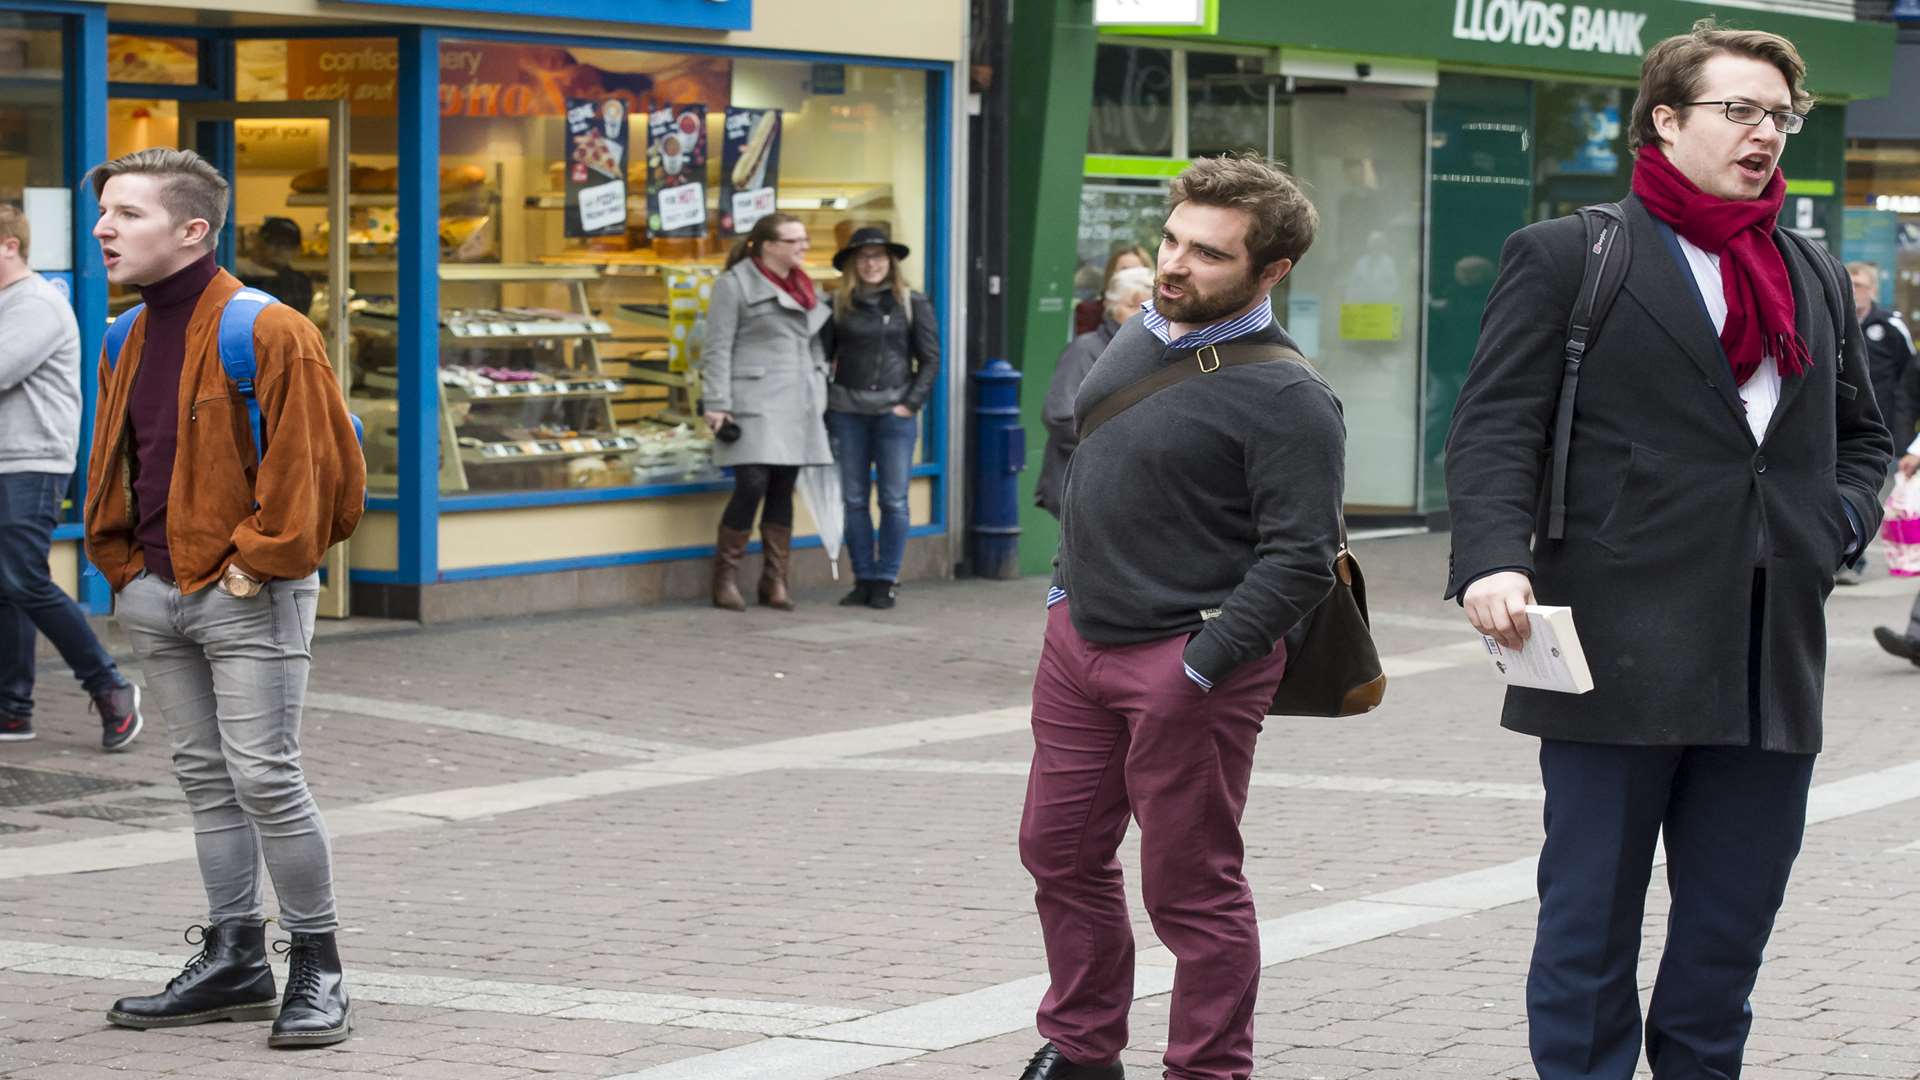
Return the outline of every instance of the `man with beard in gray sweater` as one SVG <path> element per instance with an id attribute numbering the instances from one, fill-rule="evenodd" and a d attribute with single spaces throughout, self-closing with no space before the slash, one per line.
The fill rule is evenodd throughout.
<path id="1" fill-rule="evenodd" d="M 1273 355 L 1293 343 L 1275 321 L 1269 294 L 1309 247 L 1317 212 L 1284 170 L 1255 156 L 1198 160 L 1173 182 L 1152 300 L 1121 328 L 1089 373 L 1074 402 L 1081 442 L 1068 463 L 1061 501 L 1062 540 L 1033 696 L 1034 754 L 1019 841 L 1023 862 L 1032 875 L 1052 983 L 1039 1008 L 1038 1027 L 1046 1041 L 1022 1080 L 1120 1080 L 1133 988 L 1134 943 L 1117 851 L 1131 817 L 1140 823 L 1142 894 L 1158 937 L 1177 958 L 1164 1064 L 1170 1080 L 1246 1080 L 1252 1068 L 1252 1020 L 1260 967 L 1257 920 L 1246 879 L 1239 823 L 1246 803 L 1255 743 L 1288 661 L 1285 637 L 1332 591 L 1343 496 L 1344 428 L 1338 399 L 1310 366 Z"/>
<path id="2" fill-rule="evenodd" d="M 50 639 L 90 696 L 103 724 L 102 747 L 112 752 L 126 749 L 142 729 L 138 690 L 124 679 L 72 599 L 51 580 L 48 559 L 52 535 L 75 463 L 81 413 L 78 329 L 72 308 L 56 288 L 27 266 L 31 240 L 28 222 L 15 207 L 0 204 L 0 439 L 0 743 L 33 740 L 36 629 Z"/>

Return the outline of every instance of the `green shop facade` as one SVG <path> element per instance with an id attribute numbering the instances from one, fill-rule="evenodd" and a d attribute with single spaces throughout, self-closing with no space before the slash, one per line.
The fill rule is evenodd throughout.
<path id="1" fill-rule="evenodd" d="M 1443 444 L 1505 238 L 1527 224 L 1627 194 L 1631 165 L 1625 138 L 1643 51 L 1703 17 L 1789 36 L 1805 56 L 1819 104 L 1783 160 L 1790 187 L 1782 221 L 1840 250 L 1845 170 L 1844 102 L 1886 94 L 1894 47 L 1893 26 L 1676 0 L 1625 0 L 1610 7 L 1511 0 L 1348 0 L 1341 3 L 1207 0 L 1205 28 L 1094 27 L 1090 0 L 1036 0 L 1016 6 L 1014 37 L 1013 233 L 1024 253 L 1010 272 L 1009 341 L 1022 372 L 1029 461 L 1040 461 L 1046 435 L 1039 410 L 1078 303 L 1098 293 L 1109 256 L 1124 246 L 1157 244 L 1167 181 L 1194 158 L 1250 148 L 1285 161 L 1314 198 L 1323 222 L 1312 251 L 1273 295 L 1278 317 L 1342 396 L 1348 424 L 1347 500 L 1350 519 L 1414 523 L 1444 521 Z M 1028 499 L 1023 502 L 1022 569 L 1044 573 L 1057 543 L 1057 523 Z"/>

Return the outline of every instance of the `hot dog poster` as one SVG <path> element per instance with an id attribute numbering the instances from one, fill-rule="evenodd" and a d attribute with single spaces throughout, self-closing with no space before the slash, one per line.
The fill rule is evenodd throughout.
<path id="1" fill-rule="evenodd" d="M 567 160 L 564 166 L 566 215 L 565 234 L 570 237 L 623 236 L 627 225 L 627 166 L 630 143 L 627 104 L 617 97 L 596 100 L 568 98 L 565 111 Z"/>
<path id="2" fill-rule="evenodd" d="M 782 113 L 776 109 L 749 109 L 727 108 L 723 127 L 723 159 L 721 172 L 720 225 L 722 235 L 744 235 L 760 220 L 776 210 Z"/>
<path id="3" fill-rule="evenodd" d="M 648 229 L 653 237 L 698 237 L 706 232 L 707 212 L 704 190 L 707 156 L 705 105 L 670 105 L 653 111 L 648 118 Z"/>

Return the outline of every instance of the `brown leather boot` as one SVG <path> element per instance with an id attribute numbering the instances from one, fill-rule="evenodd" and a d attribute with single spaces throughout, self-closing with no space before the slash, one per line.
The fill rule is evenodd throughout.
<path id="1" fill-rule="evenodd" d="M 713 607 L 744 613 L 746 604 L 738 586 L 737 572 L 751 536 L 748 531 L 731 529 L 722 524 L 718 531 L 717 547 L 713 563 L 711 593 Z"/>
<path id="2" fill-rule="evenodd" d="M 788 587 L 792 534 L 790 526 L 770 526 L 763 523 L 761 529 L 763 552 L 763 570 L 758 589 L 759 604 L 784 611 L 792 611 L 795 606 Z"/>

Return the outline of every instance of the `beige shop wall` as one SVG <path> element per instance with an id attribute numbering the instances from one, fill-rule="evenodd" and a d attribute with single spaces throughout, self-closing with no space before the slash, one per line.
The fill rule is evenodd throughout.
<path id="1" fill-rule="evenodd" d="M 275 25 L 290 19 L 318 19 L 347 24 L 425 24 L 457 29 L 486 29 L 725 45 L 739 47 L 944 61 L 963 64 L 969 0 L 911 0 L 877 3 L 872 0 L 753 0 L 753 30 L 734 34 L 569 19 L 501 18 L 448 10 L 349 5 L 307 0 L 151 0 L 142 4 L 109 6 L 109 20 L 155 21 L 167 8 L 181 12 L 183 22 L 192 23 L 195 12 L 224 13 L 216 21 L 224 25 Z"/>

